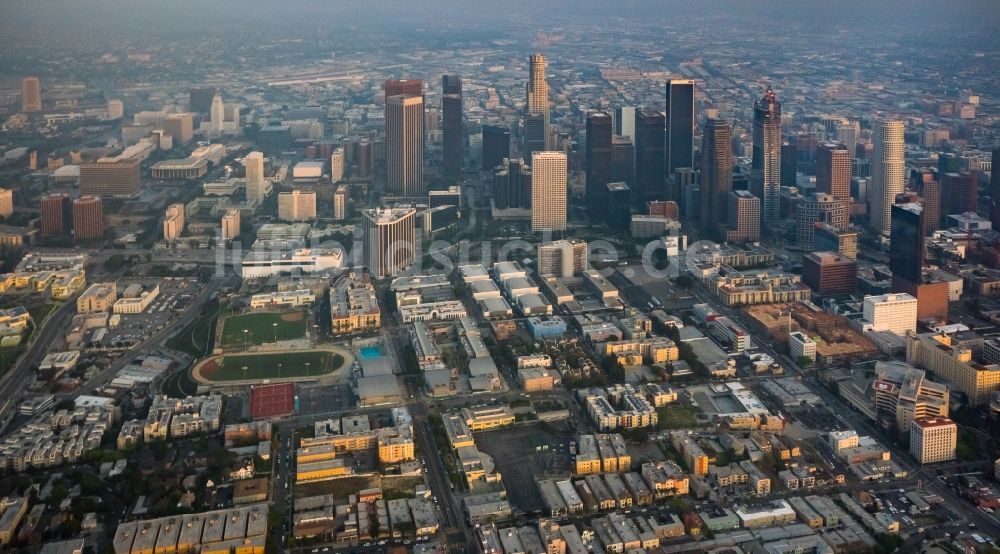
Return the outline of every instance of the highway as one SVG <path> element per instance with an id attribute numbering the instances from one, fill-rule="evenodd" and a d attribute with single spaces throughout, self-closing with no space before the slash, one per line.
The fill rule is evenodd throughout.
<path id="1" fill-rule="evenodd" d="M 75 296 L 57 307 L 45 320 L 45 324 L 33 333 L 28 348 L 12 369 L 0 379 L 0 398 L 11 399 L 0 410 L 0 416 L 5 432 L 11 417 L 17 409 L 25 388 L 34 380 L 31 374 L 48 352 L 51 346 L 62 341 L 62 333 L 75 313 L 76 305 Z M 117 372 L 138 356 L 147 354 L 160 347 L 165 340 L 186 326 L 200 315 L 200 305 L 213 296 L 228 278 L 213 277 L 211 281 L 203 287 L 199 294 L 179 317 L 165 325 L 144 341 L 128 351 L 80 387 L 64 398 L 74 399 L 82 395 L 90 394 L 99 388 L 105 386 Z"/>
<path id="2" fill-rule="evenodd" d="M 72 393 L 69 398 L 90 394 L 107 385 L 116 374 L 138 356 L 149 354 L 162 346 L 165 341 L 176 333 L 182 330 L 201 315 L 201 305 L 214 296 L 232 274 L 226 277 L 212 277 L 181 315 L 177 318 L 169 322 L 142 342 L 135 346 Z"/>
<path id="3" fill-rule="evenodd" d="M 35 370 L 45 356 L 49 348 L 57 338 L 61 338 L 59 334 L 75 312 L 76 305 L 75 296 L 62 304 L 46 318 L 44 325 L 34 331 L 30 339 L 30 343 L 27 350 L 10 370 L 0 380 L 0 398 L 10 401 L 5 403 L 0 414 L 0 420 L 5 428 L 11 415 L 16 411 L 24 390 L 33 380 L 31 373 Z M 33 322 L 38 326 L 43 322 Z"/>

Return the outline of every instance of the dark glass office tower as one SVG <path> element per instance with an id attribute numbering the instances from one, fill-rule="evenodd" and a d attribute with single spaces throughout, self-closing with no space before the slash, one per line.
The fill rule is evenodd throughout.
<path id="1" fill-rule="evenodd" d="M 694 109 L 695 85 L 695 80 L 671 80 L 666 85 L 666 175 L 671 176 L 679 167 L 693 167 L 693 147 L 695 108 Z M 676 197 L 669 200 L 680 201 Z"/>
<path id="2" fill-rule="evenodd" d="M 511 134 L 509 128 L 501 126 L 487 125 L 483 125 L 482 130 L 482 170 L 492 170 L 498 166 L 506 158 L 510 157 Z"/>
<path id="3" fill-rule="evenodd" d="M 962 163 L 962 158 L 956 154 L 950 153 L 943 153 L 939 155 L 938 164 L 938 170 L 939 174 L 954 173 L 961 171 Z"/>
<path id="4" fill-rule="evenodd" d="M 631 202 L 630 189 L 628 185 L 622 182 L 611 182 L 606 185 L 607 194 L 606 211 L 606 222 L 609 227 L 615 229 L 626 232 L 629 228 L 631 211 Z"/>
<path id="5" fill-rule="evenodd" d="M 912 203 L 893 205 L 891 210 L 890 253 L 890 269 L 894 278 L 904 279 L 912 284 L 918 284 L 922 282 L 922 270 L 924 259 L 923 208 L 920 204 Z"/>
<path id="6" fill-rule="evenodd" d="M 194 88 L 189 91 L 189 109 L 194 112 L 199 113 L 209 113 L 214 97 L 217 92 L 216 88 L 209 88 Z"/>
<path id="7" fill-rule="evenodd" d="M 611 149 L 612 155 L 611 178 L 612 182 L 625 182 L 630 188 L 633 186 L 635 177 L 635 151 L 633 143 L 629 136 L 617 136 L 612 137 Z"/>
<path id="8" fill-rule="evenodd" d="M 704 130 L 701 156 L 702 160 L 700 206 L 700 226 L 709 237 L 718 236 L 721 232 L 721 227 L 727 218 L 727 196 L 733 186 L 732 126 L 725 119 L 708 119 Z"/>
<path id="9" fill-rule="evenodd" d="M 532 205 L 531 192 L 531 170 L 523 159 L 503 159 L 494 175 L 494 203 L 497 209 L 517 208 L 522 209 L 530 209 Z"/>
<path id="10" fill-rule="evenodd" d="M 979 186 L 977 174 L 967 171 L 939 174 L 941 188 L 943 217 L 950 215 L 969 212 L 976 213 L 978 209 Z"/>
<path id="11" fill-rule="evenodd" d="M 647 200 L 660 200 L 665 199 L 664 166 L 664 143 L 665 115 L 661 112 L 653 110 L 643 109 L 637 112 L 635 129 L 636 175 L 637 190 L 632 195 L 633 201 L 641 203 Z"/>
<path id="12" fill-rule="evenodd" d="M 460 76 L 447 74 L 442 76 L 442 94 L 446 95 L 449 94 L 462 94 L 462 80 Z"/>
<path id="13" fill-rule="evenodd" d="M 781 159 L 780 180 L 782 186 L 797 186 L 797 172 L 798 168 L 797 151 L 797 144 L 785 141 L 781 147 Z"/>
<path id="14" fill-rule="evenodd" d="M 442 133 L 443 137 L 442 160 L 442 171 L 444 175 L 451 177 L 459 177 L 462 171 L 463 129 L 462 98 L 462 79 L 456 75 L 443 75 L 442 80 Z"/>
<path id="15" fill-rule="evenodd" d="M 611 116 L 604 112 L 594 112 L 588 115 L 586 122 L 586 153 L 585 157 L 586 177 L 586 199 L 594 214 L 599 212 L 593 210 L 599 208 L 606 201 L 607 191 L 606 185 L 611 181 L 612 159 L 612 145 L 613 125 Z"/>

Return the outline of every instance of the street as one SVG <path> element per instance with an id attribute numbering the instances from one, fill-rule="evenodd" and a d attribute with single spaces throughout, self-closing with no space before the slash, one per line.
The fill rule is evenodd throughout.
<path id="1" fill-rule="evenodd" d="M 717 312 L 739 322 L 750 335 L 754 346 L 770 356 L 782 366 L 809 381 L 811 390 L 821 398 L 829 410 L 846 428 L 855 430 L 860 434 L 876 437 L 891 453 L 893 460 L 908 472 L 908 479 L 924 490 L 940 496 L 951 510 L 975 524 L 977 529 L 992 536 L 1000 537 L 1000 520 L 991 514 L 987 514 L 978 510 L 922 468 L 914 465 L 908 451 L 903 450 L 893 441 L 881 436 L 873 424 L 818 382 L 815 376 L 801 371 L 786 354 L 778 351 L 770 340 L 763 338 L 754 332 L 740 311 L 723 305 L 702 287 L 696 279 L 691 291 L 699 302 L 708 304 Z"/>

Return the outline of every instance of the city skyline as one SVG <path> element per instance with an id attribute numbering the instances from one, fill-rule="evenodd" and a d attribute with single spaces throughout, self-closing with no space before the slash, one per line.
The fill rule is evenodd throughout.
<path id="1" fill-rule="evenodd" d="M 0 316 L 0 549 L 17 554 L 441 554 L 762 552 L 993 552 L 1000 529 L 1000 187 L 999 11 L 991 0 L 864 1 L 503 0 L 489 5 L 451 0 L 214 0 L 93 0 L 86 2 L 8 0 L 0 12 Z"/>

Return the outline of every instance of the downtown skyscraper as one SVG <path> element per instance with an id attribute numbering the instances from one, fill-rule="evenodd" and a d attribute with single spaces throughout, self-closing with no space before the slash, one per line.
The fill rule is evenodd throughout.
<path id="1" fill-rule="evenodd" d="M 442 110 L 443 114 L 442 127 L 443 140 L 442 157 L 442 170 L 444 175 L 451 177 L 460 177 L 462 172 L 463 147 L 462 79 L 456 75 L 443 75 L 442 80 Z"/>
<path id="2" fill-rule="evenodd" d="M 246 183 L 246 198 L 248 202 L 258 206 L 265 200 L 267 189 L 267 183 L 264 171 L 264 164 L 265 160 L 263 152 L 253 151 L 248 154 L 244 159 Z"/>
<path id="3" fill-rule="evenodd" d="M 514 209 L 530 209 L 532 204 L 531 171 L 523 159 L 513 159 L 505 158 L 495 167 L 494 178 L 494 206 L 499 210 Z"/>
<path id="4" fill-rule="evenodd" d="M 761 200 L 761 216 L 763 222 L 771 221 L 780 219 L 781 134 L 781 105 L 776 99 L 776 95 L 769 86 L 763 97 L 754 103 L 753 136 L 753 151 L 751 171 L 751 192 Z"/>
<path id="5" fill-rule="evenodd" d="M 850 190 L 852 163 L 852 154 L 843 144 L 827 143 L 819 146 L 816 151 L 815 157 L 816 191 L 832 195 L 840 200 L 848 200 L 850 196 Z"/>
<path id="6" fill-rule="evenodd" d="M 387 97 L 386 104 L 386 177 L 387 189 L 394 194 L 405 196 L 419 195 L 426 192 L 423 171 L 424 145 L 424 105 L 422 96 L 401 95 Z"/>
<path id="7" fill-rule="evenodd" d="M 636 113 L 635 134 L 634 144 L 636 160 L 635 164 L 636 180 L 636 191 L 633 195 L 633 200 L 640 203 L 649 200 L 665 200 L 664 181 L 664 133 L 665 117 L 663 113 L 655 110 L 642 109 Z"/>
<path id="8" fill-rule="evenodd" d="M 616 107 L 614 114 L 615 134 L 628 137 L 634 141 L 635 137 L 635 119 L 637 108 L 628 106 Z"/>
<path id="9" fill-rule="evenodd" d="M 894 280 L 904 279 L 913 286 L 923 283 L 922 274 L 925 257 L 924 213 L 921 205 L 916 203 L 892 204 L 890 208 L 892 215 L 890 237 L 891 243 L 889 265 Z"/>
<path id="10" fill-rule="evenodd" d="M 693 148 L 695 112 L 694 104 L 695 90 L 695 81 L 674 79 L 667 82 L 666 87 L 666 162 L 665 173 L 668 179 L 673 179 L 676 169 L 684 167 L 693 169 L 694 161 Z M 668 199 L 673 201 L 680 202 L 681 193 L 676 183 L 669 187 Z"/>
<path id="11" fill-rule="evenodd" d="M 410 96 L 423 96 L 423 81 L 418 79 L 391 79 L 384 82 L 384 93 L 386 104 L 390 97 L 399 95 Z"/>
<path id="12" fill-rule="evenodd" d="M 482 170 L 491 170 L 497 167 L 505 159 L 510 157 L 511 149 L 511 138 L 510 129 L 506 127 L 497 125 L 482 125 Z"/>
<path id="13" fill-rule="evenodd" d="M 599 213 L 607 195 L 607 183 L 611 182 L 612 168 L 612 146 L 613 124 L 611 116 L 604 112 L 592 112 L 586 118 L 586 199 L 592 214 Z"/>
<path id="14" fill-rule="evenodd" d="M 565 231 L 567 221 L 567 155 L 562 152 L 534 152 L 532 156 L 531 173 L 531 224 L 532 232 L 551 231 Z"/>
<path id="15" fill-rule="evenodd" d="M 904 124 L 901 120 L 880 118 L 874 122 L 872 135 L 873 151 L 871 166 L 870 207 L 870 227 L 874 232 L 889 235 L 891 230 L 892 207 L 898 194 L 904 192 L 905 184 L 905 169 Z"/>
<path id="16" fill-rule="evenodd" d="M 29 113 L 41 111 L 42 107 L 40 82 L 38 77 L 30 76 L 22 78 L 21 83 L 21 100 L 22 112 Z"/>
<path id="17" fill-rule="evenodd" d="M 533 152 L 549 150 L 550 118 L 549 93 L 546 78 L 547 61 L 543 55 L 535 53 L 530 57 L 529 68 L 529 78 L 526 88 L 526 95 L 523 149 L 526 157 L 530 157 Z"/>
<path id="18" fill-rule="evenodd" d="M 733 184 L 732 126 L 727 120 L 711 118 L 707 122 L 703 133 L 700 208 L 699 225 L 709 238 L 721 235 L 721 227 L 727 220 L 727 198 Z"/>

